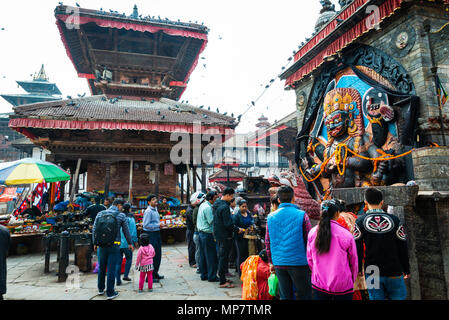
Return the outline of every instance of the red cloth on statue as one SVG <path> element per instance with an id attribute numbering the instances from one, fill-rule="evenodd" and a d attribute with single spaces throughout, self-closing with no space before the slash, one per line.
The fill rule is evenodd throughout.
<path id="1" fill-rule="evenodd" d="M 258 290 L 258 300 L 271 300 L 275 297 L 272 297 L 269 293 L 268 279 L 270 275 L 270 268 L 268 264 L 266 263 L 261 259 L 259 259 L 259 263 L 258 263 L 256 275 L 256 279 Z"/>

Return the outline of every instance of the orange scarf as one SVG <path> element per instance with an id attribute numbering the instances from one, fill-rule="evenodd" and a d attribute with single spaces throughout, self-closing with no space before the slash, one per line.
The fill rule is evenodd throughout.
<path id="1" fill-rule="evenodd" d="M 257 255 L 252 255 L 246 259 L 242 266 L 241 280 L 243 281 L 242 290 L 242 300 L 258 300 L 258 290 L 256 278 L 257 270 L 258 265 L 260 257 Z"/>

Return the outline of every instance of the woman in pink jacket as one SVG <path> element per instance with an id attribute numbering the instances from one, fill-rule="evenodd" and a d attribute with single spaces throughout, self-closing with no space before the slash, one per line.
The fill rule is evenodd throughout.
<path id="1" fill-rule="evenodd" d="M 334 200 L 327 200 L 322 202 L 321 207 L 321 216 L 319 225 L 310 230 L 308 236 L 307 255 L 308 263 L 312 273 L 311 280 L 314 300 L 352 300 L 354 284 L 357 277 L 358 269 L 358 261 L 356 245 L 352 234 L 337 222 L 339 215 L 339 207 Z"/>
<path id="2" fill-rule="evenodd" d="M 148 286 L 150 293 L 152 290 L 153 278 L 152 274 L 153 270 L 153 258 L 155 255 L 155 251 L 152 245 L 150 244 L 149 237 L 146 233 L 142 233 L 140 237 L 140 243 L 141 245 L 138 251 L 136 262 L 136 270 L 140 271 L 139 292 L 142 292 L 146 276 L 148 279 Z"/>

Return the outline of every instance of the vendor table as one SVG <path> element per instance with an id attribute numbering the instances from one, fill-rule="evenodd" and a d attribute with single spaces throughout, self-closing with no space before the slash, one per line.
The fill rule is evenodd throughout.
<path id="1" fill-rule="evenodd" d="M 173 237 L 176 243 L 177 242 L 185 242 L 186 240 L 186 227 L 178 227 L 174 228 L 161 228 L 160 231 L 161 235 L 161 239 L 163 243 L 168 243 L 168 238 Z"/>
<path id="2" fill-rule="evenodd" d="M 185 242 L 186 240 L 186 227 L 177 227 L 175 228 L 162 228 L 160 229 L 161 241 L 164 243 L 168 243 L 168 240 L 170 236 L 174 238 L 175 242 Z M 138 238 L 142 232 L 142 230 L 138 230 Z"/>
<path id="3" fill-rule="evenodd" d="M 19 244 L 23 244 L 27 246 L 28 250 L 28 253 L 41 253 L 43 250 L 43 238 L 45 235 L 45 233 L 27 233 L 29 234 L 23 233 L 25 234 L 11 234 L 11 243 L 9 251 L 9 255 L 17 254 L 17 248 Z"/>

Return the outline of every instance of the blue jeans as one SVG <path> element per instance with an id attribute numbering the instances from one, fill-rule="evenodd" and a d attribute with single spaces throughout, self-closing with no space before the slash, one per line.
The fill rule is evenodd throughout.
<path id="1" fill-rule="evenodd" d="M 217 275 L 218 267 L 217 247 L 212 234 L 211 233 L 199 232 L 200 246 L 200 267 L 201 279 L 204 280 L 214 281 L 218 279 Z"/>
<path id="2" fill-rule="evenodd" d="M 293 286 L 296 290 L 296 295 L 299 300 L 312 300 L 311 279 L 311 274 L 309 266 L 293 266 L 295 267 L 279 268 L 275 267 L 276 276 L 278 276 L 280 300 L 294 300 L 294 291 Z"/>
<path id="3" fill-rule="evenodd" d="M 197 266 L 197 267 L 199 271 L 200 259 L 200 245 L 199 236 L 199 232 L 195 232 L 193 236 L 193 240 L 195 244 L 195 259 Z"/>
<path id="4" fill-rule="evenodd" d="M 122 262 L 123 255 L 125 255 L 126 260 L 124 274 L 124 278 L 128 278 L 129 273 L 132 263 L 132 259 L 133 255 L 132 251 L 128 248 L 120 248 L 119 258 L 117 262 L 116 277 L 117 283 L 120 284 L 121 282 L 121 278 L 120 278 Z"/>
<path id="5" fill-rule="evenodd" d="M 394 300 L 406 300 L 407 292 L 403 276 L 394 277 L 390 277 L 380 276 L 379 284 L 380 288 L 376 289 L 372 289 L 368 288 L 368 291 L 370 300 L 387 300 L 385 299 Z"/>
<path id="6" fill-rule="evenodd" d="M 103 291 L 105 288 L 105 284 L 106 270 L 107 268 L 107 274 L 106 293 L 108 297 L 113 295 L 114 293 L 115 278 L 116 274 L 117 262 L 119 259 L 120 251 L 120 247 L 117 245 L 110 247 L 99 247 L 98 254 L 99 252 L 99 263 L 98 280 L 97 282 L 99 291 Z"/>

